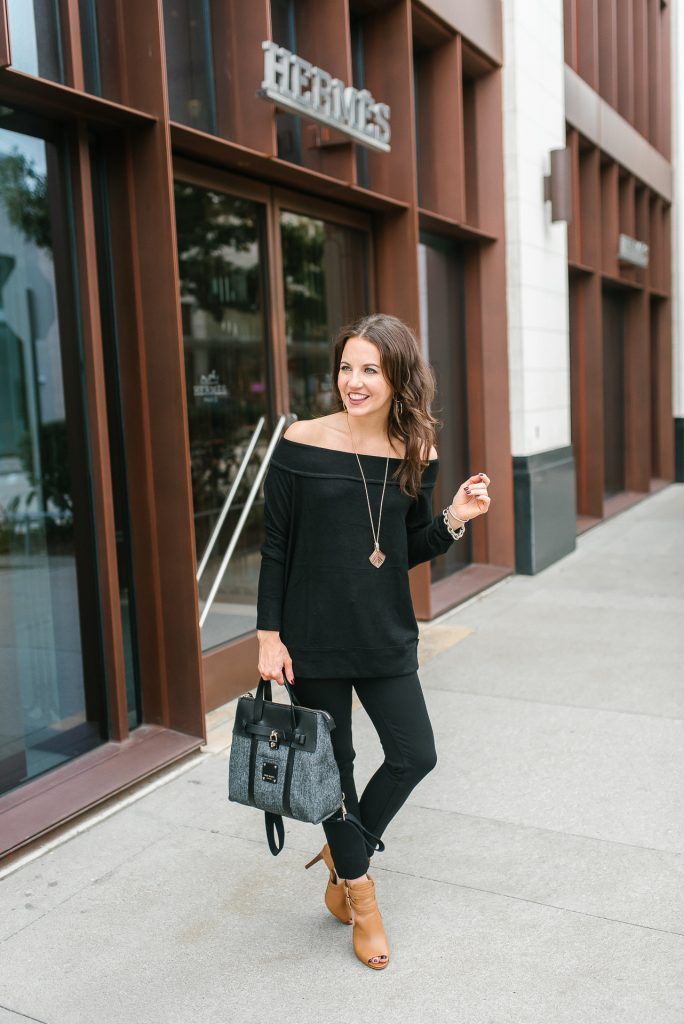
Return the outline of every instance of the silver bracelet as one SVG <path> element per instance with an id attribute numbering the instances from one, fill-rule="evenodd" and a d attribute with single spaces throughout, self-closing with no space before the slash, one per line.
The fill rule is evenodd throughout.
<path id="1" fill-rule="evenodd" d="M 449 533 L 454 540 L 458 540 L 463 537 L 465 530 L 465 526 L 468 520 L 464 521 L 455 516 L 452 511 L 452 517 L 462 524 L 456 532 L 451 525 L 448 516 L 451 506 L 447 506 L 443 511 L 443 519 Z"/>

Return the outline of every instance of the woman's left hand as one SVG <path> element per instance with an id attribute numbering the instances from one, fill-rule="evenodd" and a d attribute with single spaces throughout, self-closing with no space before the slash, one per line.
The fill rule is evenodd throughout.
<path id="1" fill-rule="evenodd" d="M 451 505 L 454 515 L 462 521 L 471 520 L 488 512 L 491 500 L 487 491 L 490 480 L 484 472 L 472 476 L 462 484 L 453 499 Z"/>

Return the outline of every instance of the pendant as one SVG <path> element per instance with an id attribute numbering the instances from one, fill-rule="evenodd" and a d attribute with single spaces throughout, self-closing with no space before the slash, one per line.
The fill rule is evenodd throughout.
<path id="1" fill-rule="evenodd" d="M 369 560 L 374 567 L 380 568 L 386 559 L 386 555 L 381 551 L 377 544 L 373 551 L 369 557 Z"/>

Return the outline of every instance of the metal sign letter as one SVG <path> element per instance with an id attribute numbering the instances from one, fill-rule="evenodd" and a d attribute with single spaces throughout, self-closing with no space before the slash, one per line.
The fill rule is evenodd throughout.
<path id="1" fill-rule="evenodd" d="M 274 42 L 268 39 L 262 43 L 264 54 L 264 77 L 257 95 L 274 103 L 281 108 L 326 125 L 349 136 L 357 142 L 371 149 L 390 153 L 390 106 L 376 101 L 368 90 L 347 86 L 340 80 Z"/>

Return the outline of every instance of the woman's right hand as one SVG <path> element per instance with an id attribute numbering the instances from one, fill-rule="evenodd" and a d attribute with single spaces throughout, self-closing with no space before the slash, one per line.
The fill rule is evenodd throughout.
<path id="1" fill-rule="evenodd" d="M 280 685 L 284 685 L 283 668 L 288 682 L 294 684 L 292 660 L 286 647 L 282 642 L 278 631 L 257 630 L 257 636 L 259 643 L 258 671 L 262 679 L 274 681 Z"/>

